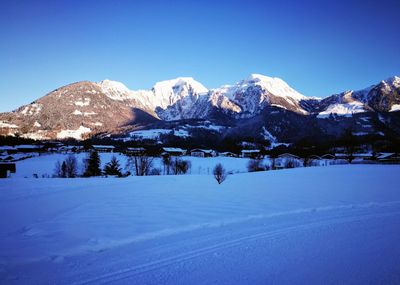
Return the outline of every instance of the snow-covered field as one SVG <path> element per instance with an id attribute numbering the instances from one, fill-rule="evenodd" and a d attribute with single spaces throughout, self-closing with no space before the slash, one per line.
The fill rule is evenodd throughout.
<path id="1" fill-rule="evenodd" d="M 31 178 L 37 173 L 38 177 L 47 176 L 51 177 L 54 173 L 55 164 L 58 160 L 62 161 L 68 157 L 68 154 L 63 154 L 58 153 L 54 154 L 44 154 L 40 156 L 19 161 L 16 162 L 17 172 L 11 176 L 14 178 L 20 177 Z M 217 163 L 222 163 L 228 172 L 236 173 L 243 172 L 247 172 L 247 164 L 250 159 L 244 158 L 218 157 L 204 158 L 187 156 L 183 156 L 182 159 L 190 160 L 191 164 L 191 168 L 188 174 L 211 174 L 213 169 Z M 125 155 L 117 153 L 100 153 L 102 167 L 111 160 L 111 156 L 115 155 L 119 161 L 122 169 L 125 167 L 127 159 Z M 87 153 L 81 152 L 83 153 L 74 154 L 81 168 L 80 170 L 82 173 L 83 159 L 87 158 Z M 153 163 L 153 167 L 162 169 L 162 163 L 160 158 L 154 158 Z"/>
<path id="2" fill-rule="evenodd" d="M 340 166 L 305 168 L 231 175 L 219 186 L 211 175 L 195 175 L 116 178 L 40 179 L 25 178 L 4 179 L 0 181 L 0 284 L 400 284 L 400 189 L 397 184 L 400 166 L 378 165 L 344 165 Z"/>

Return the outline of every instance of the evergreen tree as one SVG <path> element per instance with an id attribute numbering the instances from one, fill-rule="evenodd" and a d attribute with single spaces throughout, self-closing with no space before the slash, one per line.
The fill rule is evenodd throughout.
<path id="1" fill-rule="evenodd" d="M 104 168 L 104 173 L 107 175 L 116 175 L 120 176 L 122 175 L 120 166 L 119 162 L 115 156 L 113 156 L 110 161 L 110 162 L 107 163 Z"/>
<path id="2" fill-rule="evenodd" d="M 86 168 L 84 174 L 84 176 L 88 177 L 93 176 L 100 176 L 101 174 L 100 163 L 100 159 L 99 155 L 97 151 L 92 151 L 94 152 L 91 152 L 88 159 L 87 158 Z"/>

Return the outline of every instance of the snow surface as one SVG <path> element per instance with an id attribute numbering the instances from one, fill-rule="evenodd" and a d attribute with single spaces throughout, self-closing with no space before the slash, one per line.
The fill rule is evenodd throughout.
<path id="1" fill-rule="evenodd" d="M 6 218 L 0 219 L 0 282 L 4 284 L 300 284 L 399 284 L 400 280 L 400 194 L 397 176 L 400 166 L 364 165 L 351 165 L 274 171 L 231 175 L 220 185 L 209 175 L 197 175 L 115 178 L 63 179 L 5 179 L 0 181 L 0 215 Z"/>
<path id="2" fill-rule="evenodd" d="M 54 169 L 57 161 L 63 161 L 68 157 L 69 153 L 57 153 L 53 154 L 43 154 L 38 157 L 19 161 L 16 161 L 17 173 L 13 174 L 11 178 L 32 178 L 35 173 L 38 177 L 47 176 L 51 177 L 54 173 Z M 249 158 L 222 157 L 213 157 L 205 158 L 188 156 L 184 156 L 180 159 L 190 160 L 191 164 L 191 168 L 188 174 L 211 174 L 214 167 L 217 163 L 222 163 L 228 172 L 233 173 L 240 173 L 247 172 L 247 165 Z M 100 153 L 101 164 L 102 168 L 111 158 L 114 154 L 119 161 L 122 168 L 124 168 L 126 164 L 127 158 L 125 155 L 117 153 Z M 80 172 L 83 172 L 82 165 L 82 161 L 87 158 L 88 153 L 84 152 L 73 154 L 77 159 Z M 153 163 L 153 167 L 162 169 L 162 162 L 160 158 L 154 158 Z M 177 148 L 168 148 L 169 151 L 184 151 L 184 150 Z M 269 163 L 265 160 L 265 164 Z"/>
<path id="3" fill-rule="evenodd" d="M 123 100 L 130 99 L 130 91 L 123 83 L 106 79 L 102 81 L 97 83 L 105 94 L 110 98 L 114 100 L 122 101 Z"/>
<path id="4" fill-rule="evenodd" d="M 17 125 L 8 123 L 3 121 L 0 121 L 0 128 L 19 128 Z"/>
<path id="5" fill-rule="evenodd" d="M 85 133 L 91 132 L 91 129 L 83 126 L 80 126 L 78 129 L 74 130 L 63 130 L 58 133 L 57 134 L 57 138 L 60 139 L 70 138 L 74 138 L 78 140 L 82 139 L 82 135 Z"/>
<path id="6" fill-rule="evenodd" d="M 174 136 L 183 137 L 188 137 L 189 135 L 187 131 L 181 129 L 177 130 L 165 129 L 149 129 L 151 130 L 146 130 L 134 131 L 130 133 L 131 138 L 132 137 L 138 137 L 144 139 L 157 139 L 159 138 L 161 134 L 173 134 Z"/>
<path id="7" fill-rule="evenodd" d="M 355 113 L 359 113 L 366 112 L 364 108 L 364 104 L 360 102 L 354 101 L 353 102 L 347 103 L 339 103 L 330 105 L 325 111 L 319 113 L 317 117 L 322 118 L 327 117 L 331 114 L 334 114 L 342 116 L 350 116 Z"/>
<path id="8" fill-rule="evenodd" d="M 390 112 L 396 111 L 400 111 L 400 104 L 396 104 L 392 105 L 392 106 L 390 110 Z"/>
<path id="9" fill-rule="evenodd" d="M 257 85 L 261 86 L 262 88 L 266 90 L 270 93 L 276 96 L 289 97 L 293 98 L 300 101 L 300 100 L 307 99 L 307 97 L 303 95 L 296 91 L 287 84 L 286 82 L 279 78 L 275 77 L 270 77 L 259 74 L 251 74 L 247 81 L 250 82 L 254 82 L 256 86 Z"/>
<path id="10" fill-rule="evenodd" d="M 90 98 L 84 98 L 84 100 L 74 102 L 75 105 L 77 106 L 81 106 L 81 107 L 85 106 L 89 106 L 90 104 L 90 100 L 91 102 Z"/>

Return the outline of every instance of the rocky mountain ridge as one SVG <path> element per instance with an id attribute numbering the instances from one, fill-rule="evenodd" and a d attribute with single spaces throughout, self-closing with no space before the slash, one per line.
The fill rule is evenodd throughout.
<path id="1" fill-rule="evenodd" d="M 64 86 L 29 104 L 10 112 L 0 114 L 0 135 L 20 135 L 26 137 L 40 139 L 60 139 L 69 138 L 82 139 L 95 135 L 109 135 L 129 133 L 136 130 L 149 128 L 153 124 L 184 120 L 211 120 L 220 125 L 238 125 L 245 121 L 258 120 L 263 117 L 263 129 L 268 125 L 268 130 L 278 137 L 286 131 L 278 127 L 279 121 L 271 127 L 271 115 L 278 113 L 283 114 L 288 112 L 300 117 L 304 116 L 313 120 L 333 120 L 338 117 L 351 117 L 356 114 L 369 113 L 383 114 L 400 110 L 400 78 L 395 76 L 359 91 L 348 91 L 321 99 L 303 96 L 281 79 L 252 73 L 248 78 L 231 85 L 227 85 L 214 89 L 208 89 L 203 85 L 190 77 L 181 77 L 156 83 L 151 90 L 131 90 L 118 81 L 105 80 L 98 82 L 83 81 Z"/>

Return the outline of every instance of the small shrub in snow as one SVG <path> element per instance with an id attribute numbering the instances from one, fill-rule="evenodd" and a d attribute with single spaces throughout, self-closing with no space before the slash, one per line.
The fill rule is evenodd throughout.
<path id="1" fill-rule="evenodd" d="M 191 167 L 191 163 L 189 160 L 185 160 L 177 158 L 176 157 L 172 164 L 172 165 L 173 174 L 177 175 L 180 174 L 187 174 Z"/>
<path id="2" fill-rule="evenodd" d="M 263 171 L 265 170 L 265 166 L 262 165 L 262 160 L 260 159 L 252 159 L 248 162 L 247 167 L 248 171 L 250 172 Z"/>
<path id="3" fill-rule="evenodd" d="M 285 168 L 292 168 L 301 167 L 302 165 L 302 164 L 299 160 L 295 159 L 287 159 L 284 164 Z"/>
<path id="4" fill-rule="evenodd" d="M 151 170 L 149 174 L 150 175 L 161 175 L 162 172 L 160 168 L 155 168 L 151 169 Z"/>
<path id="5" fill-rule="evenodd" d="M 227 175 L 226 171 L 222 164 L 220 163 L 219 163 L 214 167 L 213 172 L 213 174 L 218 183 L 219 184 L 220 184 L 226 179 Z"/>

